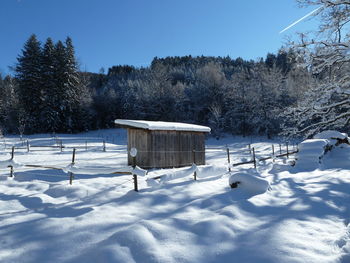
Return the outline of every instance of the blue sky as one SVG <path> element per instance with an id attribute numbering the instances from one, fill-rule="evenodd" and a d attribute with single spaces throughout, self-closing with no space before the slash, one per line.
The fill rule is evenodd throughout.
<path id="1" fill-rule="evenodd" d="M 0 25 L 1 29 L 0 40 L 0 72 L 9 73 L 8 66 L 13 66 L 16 62 L 16 58 L 20 53 L 24 43 L 33 32 L 44 43 L 47 37 L 52 37 L 54 41 L 63 40 L 68 36 L 72 37 L 78 59 L 82 70 L 97 72 L 102 66 L 107 70 L 111 65 L 128 64 L 136 66 L 146 66 L 156 57 L 191 55 L 200 55 L 241 57 L 245 59 L 255 59 L 266 56 L 267 52 L 276 52 L 286 41 L 286 37 L 297 31 L 305 31 L 315 26 L 313 21 L 304 21 L 282 34 L 278 34 L 281 30 L 313 9 L 313 8 L 299 9 L 295 0 L 0 0 Z"/>

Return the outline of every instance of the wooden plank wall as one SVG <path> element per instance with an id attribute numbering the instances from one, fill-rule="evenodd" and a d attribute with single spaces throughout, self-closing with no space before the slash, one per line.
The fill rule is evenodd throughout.
<path id="1" fill-rule="evenodd" d="M 128 152 L 133 147 L 137 148 L 138 152 L 136 159 L 137 165 L 144 168 L 166 168 L 188 166 L 194 162 L 193 150 L 195 150 L 195 156 L 196 164 L 201 165 L 205 164 L 205 134 L 200 132 L 167 131 L 153 131 L 138 129 L 134 129 L 128 128 Z M 128 155 L 128 160 L 129 166 L 132 162 L 132 157 Z"/>
<path id="2" fill-rule="evenodd" d="M 149 148 L 150 133 L 148 130 L 128 128 L 127 137 L 128 135 L 128 165 L 132 165 L 132 158 L 129 153 L 131 148 L 135 147 L 136 148 L 138 152 L 136 156 L 136 164 L 141 167 L 149 165 L 149 152 L 148 154 Z"/>

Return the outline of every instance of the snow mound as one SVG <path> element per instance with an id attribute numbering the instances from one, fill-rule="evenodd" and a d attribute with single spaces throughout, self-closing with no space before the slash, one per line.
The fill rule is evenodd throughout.
<path id="1" fill-rule="evenodd" d="M 335 145 L 340 141 L 345 141 L 349 142 L 348 136 L 346 133 L 342 133 L 334 130 L 327 130 L 317 134 L 312 138 L 317 139 L 328 139 L 331 145 Z"/>
<path id="2" fill-rule="evenodd" d="M 180 257 L 182 256 L 181 252 L 185 251 L 181 246 L 173 242 L 171 242 L 174 236 L 179 239 L 178 242 L 185 242 L 180 235 L 181 231 L 174 233 L 174 227 L 147 220 L 141 220 L 138 224 L 134 224 L 118 231 L 106 239 L 101 241 L 97 246 L 97 248 L 76 259 L 75 262 L 176 262 L 172 257 Z"/>
<path id="3" fill-rule="evenodd" d="M 179 168 L 166 170 L 163 174 L 148 174 L 149 178 L 147 180 L 147 184 L 150 186 L 158 186 L 160 182 L 160 184 L 170 181 L 187 177 L 193 177 L 195 172 L 196 172 L 197 178 L 202 178 L 222 176 L 228 172 L 228 170 L 227 166 L 223 165 L 210 165 L 196 166 L 194 163 L 191 167 L 183 169 L 184 168 L 180 169 Z M 154 179 L 154 178 L 160 179 L 158 184 Z"/>
<path id="4" fill-rule="evenodd" d="M 268 181 L 260 177 L 260 174 L 253 169 L 249 169 L 245 171 L 232 174 L 229 178 L 229 183 L 230 187 L 233 184 L 237 184 L 237 187 L 252 195 L 257 195 L 265 193 L 270 187 L 270 185 Z"/>
<path id="5" fill-rule="evenodd" d="M 346 228 L 345 234 L 339 239 L 336 245 L 342 250 L 342 255 L 339 262 L 344 263 L 350 262 L 350 224 L 348 224 Z"/>
<path id="6" fill-rule="evenodd" d="M 297 161 L 296 166 L 297 167 L 301 169 L 315 169 L 319 166 L 321 158 L 322 158 L 325 153 L 325 152 L 330 145 L 329 144 L 329 140 L 325 139 L 308 139 L 299 144 L 299 151 L 296 157 Z"/>
<path id="7" fill-rule="evenodd" d="M 103 174 L 124 173 L 131 173 L 135 174 L 139 176 L 145 176 L 147 172 L 147 171 L 137 166 L 134 168 L 130 166 L 122 167 L 118 167 L 94 166 L 82 166 L 69 164 L 69 165 L 64 168 L 63 170 L 66 174 L 70 172 L 74 174 L 78 174 L 95 175 Z"/>
<path id="8" fill-rule="evenodd" d="M 219 176 L 223 175 L 227 173 L 228 173 L 228 167 L 225 165 L 204 165 L 202 166 L 198 166 L 197 169 L 198 173 L 197 174 L 198 178 L 203 178 Z"/>
<path id="9" fill-rule="evenodd" d="M 4 169 L 10 166 L 15 167 L 13 168 L 18 168 L 24 166 L 20 163 L 19 163 L 12 159 L 10 159 L 6 160 L 0 161 L 0 169 Z"/>
<path id="10" fill-rule="evenodd" d="M 344 144 L 340 145 L 332 148 L 330 152 L 326 152 L 328 153 L 322 158 L 322 168 L 325 169 L 340 169 L 338 168 L 346 169 L 350 169 L 350 145 Z"/>
<path id="11" fill-rule="evenodd" d="M 83 198 L 96 193 L 98 191 L 94 188 L 92 188 L 82 184 L 77 183 L 76 181 L 74 185 L 54 185 L 44 192 L 47 195 L 53 198 L 57 198 L 64 197 L 70 199 L 77 199 L 79 200 Z"/>
<path id="12" fill-rule="evenodd" d="M 296 157 L 297 160 L 296 165 L 297 170 L 314 170 L 320 167 L 320 164 L 322 164 L 321 168 L 332 168 L 349 167 L 348 163 L 350 162 L 349 139 L 346 133 L 341 133 L 337 131 L 329 130 L 317 134 L 313 137 L 315 138 L 306 140 L 299 144 L 299 151 Z"/>
<path id="13" fill-rule="evenodd" d="M 326 147 L 329 145 L 329 141 L 325 139 L 308 139 L 299 144 L 299 151 L 298 156 L 309 157 L 313 156 L 312 157 L 316 156 L 319 157 L 323 155 Z"/>
<path id="14" fill-rule="evenodd" d="M 348 137 L 349 136 L 345 133 L 343 133 L 333 130 L 327 130 L 322 132 L 321 132 L 317 134 L 312 138 L 317 139 L 344 139 Z"/>
<path id="15" fill-rule="evenodd" d="M 194 163 L 191 167 L 183 170 L 180 170 L 174 169 L 167 173 L 163 175 L 160 179 L 160 181 L 161 183 L 173 180 L 178 179 L 189 176 L 193 175 L 197 170 L 197 167 Z"/>

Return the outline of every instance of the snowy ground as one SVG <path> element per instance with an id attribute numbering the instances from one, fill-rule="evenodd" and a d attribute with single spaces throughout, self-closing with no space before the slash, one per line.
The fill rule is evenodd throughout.
<path id="1" fill-rule="evenodd" d="M 210 167 L 199 167 L 198 180 L 194 181 L 192 175 L 170 181 L 154 182 L 139 178 L 140 193 L 134 192 L 131 175 L 76 175 L 72 186 L 68 184 L 68 175 L 61 171 L 32 168 L 15 168 L 15 178 L 9 178 L 9 169 L 0 169 L 0 262 L 178 262 L 343 262 L 350 262 L 350 193 L 350 149 L 346 147 L 330 152 L 321 168 L 305 172 L 300 166 L 290 167 L 286 159 L 270 160 L 259 164 L 258 171 L 263 178 L 270 182 L 271 190 L 261 194 L 242 187 L 231 189 L 228 184 L 229 176 L 226 172 L 226 144 L 231 148 L 231 162 L 251 160 L 247 145 L 252 141 L 259 157 L 270 156 L 272 142 L 257 138 L 249 139 L 235 137 L 219 140 L 211 139 L 207 140 L 207 161 Z M 126 133 L 115 129 L 76 135 L 59 136 L 65 146 L 84 146 L 77 151 L 76 162 L 78 166 L 119 168 L 126 165 Z M 9 159 L 10 145 L 15 144 L 24 148 L 15 152 L 15 161 L 24 164 L 42 164 L 65 168 L 71 161 L 72 148 L 65 148 L 62 153 L 59 149 L 31 148 L 39 151 L 27 152 L 25 144 L 16 137 L 10 137 L 0 144 L 0 161 Z M 29 138 L 31 145 L 52 145 L 57 142 L 48 135 L 37 135 Z M 165 174 L 179 174 L 186 169 L 149 171 L 149 177 Z M 233 167 L 232 172 L 251 172 L 252 165 Z M 102 151 L 102 140 L 106 140 L 106 152 Z M 83 148 L 88 141 L 88 149 Z"/>

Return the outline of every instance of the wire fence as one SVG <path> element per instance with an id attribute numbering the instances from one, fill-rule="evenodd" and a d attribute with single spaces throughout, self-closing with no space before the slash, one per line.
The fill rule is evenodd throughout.
<path id="1" fill-rule="evenodd" d="M 246 154 L 244 156 L 250 159 L 238 162 L 232 162 L 232 147 L 206 147 L 205 150 L 193 150 L 189 151 L 184 150 L 180 151 L 170 150 L 145 151 L 141 150 L 137 152 L 144 153 L 162 153 L 167 154 L 176 153 L 193 154 L 193 160 L 190 162 L 178 163 L 177 166 L 189 166 L 196 164 L 195 155 L 194 153 L 222 153 L 222 158 L 227 158 L 228 172 L 230 172 L 232 167 L 243 165 L 252 164 L 256 169 L 259 162 L 260 162 L 272 159 L 273 162 L 276 158 L 288 158 L 299 151 L 296 145 L 291 146 L 287 143 L 283 144 L 271 144 L 270 154 L 267 153 L 266 146 L 263 151 L 263 156 L 257 157 L 256 148 L 249 144 L 239 152 Z M 35 168 L 55 170 L 61 170 L 68 173 L 69 183 L 73 184 L 74 175 L 72 171 L 66 168 L 76 165 L 76 148 L 71 145 L 72 151 L 72 160 L 66 167 L 44 164 L 26 164 L 21 168 Z M 13 163 L 16 150 L 21 150 L 25 149 L 30 152 L 37 148 L 40 151 L 45 151 L 45 147 L 62 150 L 63 146 L 61 141 L 59 146 L 55 145 L 40 145 L 30 146 L 28 139 L 25 147 L 11 145 L 11 158 L 8 166 L 10 169 L 10 176 L 13 177 L 15 167 Z M 137 176 L 130 168 L 126 163 L 125 166 L 115 168 L 115 171 L 110 172 L 109 174 L 133 175 L 133 178 L 126 181 L 122 184 L 132 181 L 134 182 L 134 190 L 138 192 L 137 180 Z M 95 161 L 104 161 L 116 159 L 117 157 L 121 158 L 121 153 L 125 153 L 125 157 L 129 156 L 127 150 L 117 150 L 118 153 L 115 153 L 111 155 L 103 155 L 105 156 L 80 160 L 79 163 L 92 163 Z M 106 145 L 104 141 L 99 152 L 106 152 Z M 59 176 L 55 175 L 35 172 L 36 175 L 47 176 Z M 142 166 L 143 169 L 150 169 L 155 168 L 154 166 Z M 137 164 L 136 157 L 132 167 L 135 168 Z M 21 171 L 31 175 L 33 173 L 26 171 Z M 79 146 L 88 150 L 89 149 L 85 146 Z M 67 176 L 59 175 L 61 177 L 67 178 Z M 194 172 L 195 181 L 196 179 L 196 172 Z M 119 170 L 125 168 L 125 170 Z"/>
<path id="2" fill-rule="evenodd" d="M 180 150 L 160 150 L 150 151 L 138 150 L 137 153 L 162 154 L 166 154 L 171 157 L 171 154 L 184 153 L 184 154 L 205 153 L 209 154 L 214 153 L 220 153 L 227 154 L 227 162 L 235 166 L 252 162 L 255 160 L 255 163 L 258 162 L 276 158 L 287 157 L 298 152 L 297 145 L 292 145 L 292 149 L 286 143 L 283 148 L 282 144 L 271 145 L 271 153 L 267 155 L 267 151 L 265 148 L 262 154 L 256 152 L 255 148 L 250 144 L 245 148 L 239 150 L 237 155 L 237 149 L 233 149 L 227 146 L 225 147 L 206 147 L 204 151 L 202 150 Z M 125 162 L 128 155 L 127 149 L 121 150 L 123 149 L 117 150 L 113 149 L 113 154 L 109 155 L 104 155 L 100 157 L 89 158 L 80 161 L 90 162 L 97 161 L 106 161 L 111 159 L 111 158 L 115 159 L 120 158 L 120 159 L 125 158 Z M 242 162 L 232 163 L 231 160 L 232 152 L 234 152 L 234 157 L 248 158 L 251 157 L 251 160 Z M 193 160 L 190 162 L 177 163 L 178 166 L 187 166 L 192 165 L 195 161 L 195 155 Z M 12 146 L 11 149 L 13 152 L 24 149 L 23 147 Z M 50 147 L 57 148 L 57 146 L 35 146 L 33 147 L 41 148 Z M 70 148 L 75 152 L 78 148 L 71 146 Z M 35 151 L 47 151 L 44 149 L 38 149 Z M 143 168 L 153 168 L 155 167 L 149 166 Z M 30 148 L 27 152 L 33 151 Z M 11 151 L 7 151 L 7 153 L 11 153 Z M 257 157 L 258 154 L 261 157 Z M 33 165 L 34 168 L 37 165 Z M 125 155 L 123 158 L 123 153 Z"/>
<path id="3" fill-rule="evenodd" d="M 118 141 L 116 136 L 105 136 L 107 137 L 86 138 L 82 139 L 70 138 L 65 138 L 53 137 L 43 138 L 40 140 L 33 138 L 34 139 L 16 138 L 6 138 L 4 137 L 0 139 L 0 150 L 10 150 L 14 145 L 17 150 L 36 151 L 60 151 L 62 152 L 67 149 L 72 149 L 93 150 L 101 151 L 105 152 L 107 150 L 108 144 L 114 144 Z M 118 151 L 117 149 L 113 149 L 113 151 Z M 118 150 L 123 152 L 123 149 Z"/>

